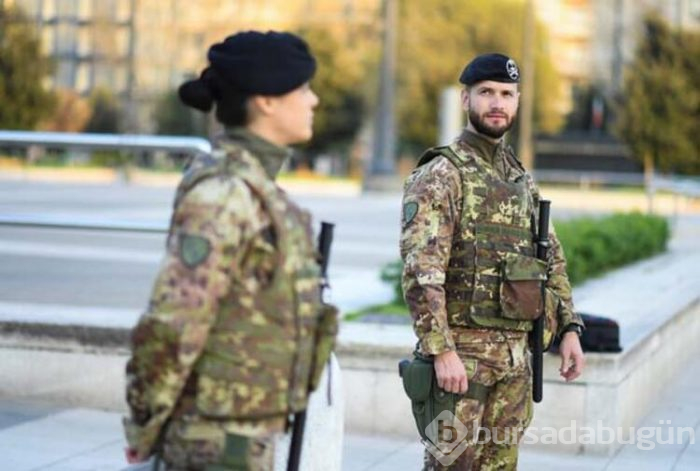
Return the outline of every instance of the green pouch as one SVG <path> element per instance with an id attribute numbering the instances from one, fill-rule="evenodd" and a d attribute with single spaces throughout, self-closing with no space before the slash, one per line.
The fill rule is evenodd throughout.
<path id="1" fill-rule="evenodd" d="M 309 384 L 311 391 L 315 390 L 318 386 L 325 366 L 330 358 L 330 356 L 335 347 L 338 330 L 338 310 L 334 305 L 328 304 L 323 304 L 320 311 L 319 320 L 315 337 L 315 355 Z"/>
<path id="2" fill-rule="evenodd" d="M 437 436 L 437 424 L 435 420 L 442 412 L 447 411 L 454 415 L 457 398 L 456 394 L 446 392 L 439 387 L 435 376 L 433 360 L 416 355 L 413 360 L 403 360 L 399 365 L 399 371 L 403 381 L 404 390 L 411 401 L 413 414 L 419 434 L 425 440 Z"/>
<path id="3" fill-rule="evenodd" d="M 547 262 L 536 258 L 514 253 L 508 253 L 504 258 L 501 272 L 500 295 L 500 304 L 503 317 L 516 320 L 535 320 L 541 315 L 544 307 L 543 294 L 543 285 L 547 278 Z"/>
<path id="4" fill-rule="evenodd" d="M 226 439 L 223 452 L 219 463 L 211 464 L 205 467 L 203 471 L 246 471 L 250 469 L 250 464 L 248 459 L 250 443 L 250 437 L 233 434 L 226 434 Z"/>

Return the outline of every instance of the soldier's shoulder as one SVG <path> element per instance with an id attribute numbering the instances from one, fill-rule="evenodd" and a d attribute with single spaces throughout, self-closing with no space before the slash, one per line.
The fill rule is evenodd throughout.
<path id="1" fill-rule="evenodd" d="M 193 173 L 185 176 L 178 189 L 176 201 L 176 206 L 189 205 L 195 205 L 203 210 L 208 207 L 212 208 L 225 207 L 235 208 L 237 212 L 243 214 L 247 208 L 251 207 L 255 199 L 252 191 L 243 179 L 234 173 L 227 171 L 220 161 L 209 167 L 201 167 L 192 170 Z"/>
<path id="2" fill-rule="evenodd" d="M 434 193 L 450 193 L 454 187 L 456 190 L 460 184 L 460 174 L 458 169 L 450 159 L 443 155 L 438 155 L 426 163 L 416 168 L 405 181 L 404 190 L 405 197 L 414 194 L 427 192 Z"/>
<path id="3" fill-rule="evenodd" d="M 417 166 L 412 173 L 409 178 L 418 179 L 441 179 L 459 175 L 459 171 L 455 164 L 445 155 L 441 153 L 439 153 L 422 165 Z"/>

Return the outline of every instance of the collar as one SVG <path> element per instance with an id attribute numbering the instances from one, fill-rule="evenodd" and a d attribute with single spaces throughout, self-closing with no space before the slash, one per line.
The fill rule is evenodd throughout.
<path id="1" fill-rule="evenodd" d="M 275 179 L 286 159 L 291 156 L 292 150 L 288 148 L 278 146 L 270 142 L 242 127 L 227 127 L 225 130 L 225 136 L 239 144 L 251 153 L 256 160 L 261 164 L 267 174 L 271 179 Z"/>
<path id="2" fill-rule="evenodd" d="M 500 139 L 498 142 L 494 142 L 479 134 L 471 131 L 465 128 L 458 139 L 459 142 L 463 142 L 477 151 L 477 153 L 491 164 L 494 165 L 497 159 L 504 147 L 504 140 Z"/>

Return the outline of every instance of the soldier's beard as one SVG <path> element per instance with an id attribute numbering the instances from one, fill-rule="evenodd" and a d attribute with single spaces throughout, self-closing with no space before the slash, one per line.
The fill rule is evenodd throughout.
<path id="1" fill-rule="evenodd" d="M 485 119 L 473 110 L 469 109 L 469 121 L 477 132 L 494 139 L 500 139 L 512 126 L 514 122 L 513 116 L 506 116 L 506 123 L 502 126 L 491 126 L 487 124 Z"/>

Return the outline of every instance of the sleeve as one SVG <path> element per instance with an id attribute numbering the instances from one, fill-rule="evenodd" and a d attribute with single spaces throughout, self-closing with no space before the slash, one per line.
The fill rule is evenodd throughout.
<path id="1" fill-rule="evenodd" d="M 123 419 L 128 445 L 145 456 L 150 455 L 190 375 L 193 365 L 201 353 L 216 315 L 219 301 L 226 293 L 239 265 L 243 245 L 249 234 L 250 193 L 245 185 L 230 178 L 215 177 L 202 180 L 181 196 L 173 214 L 167 245 L 167 250 L 155 282 L 147 311 L 140 319 L 132 333 L 132 355 L 127 364 L 127 401 L 131 415 Z"/>
<path id="2" fill-rule="evenodd" d="M 400 246 L 404 266 L 402 280 L 404 296 L 412 317 L 414 330 L 419 340 L 421 350 L 424 354 L 435 355 L 455 349 L 455 344 L 448 325 L 446 306 L 445 288 L 446 272 L 450 256 L 453 230 L 458 218 L 459 210 L 457 204 L 461 190 L 458 172 L 447 159 L 439 157 L 431 162 L 419 168 L 407 181 L 404 189 Z"/>
<path id="3" fill-rule="evenodd" d="M 549 236 L 550 248 L 548 252 L 548 278 L 546 283 L 546 287 L 554 296 L 557 302 L 557 336 L 567 326 L 572 323 L 584 326 L 582 319 L 574 310 L 571 285 L 566 270 L 566 260 L 564 250 L 556 235 L 554 224 L 550 220 L 550 229 Z M 536 208 L 540 198 L 540 191 L 528 173 L 528 182 L 535 206 Z"/>
<path id="4" fill-rule="evenodd" d="M 557 335 L 560 335 L 563 329 L 570 324 L 577 324 L 584 328 L 583 320 L 574 310 L 572 295 L 572 289 L 566 271 L 566 261 L 563 248 L 557 237 L 553 224 L 550 224 L 549 240 L 551 245 L 549 252 L 549 258 L 548 279 L 546 283 L 546 288 L 552 291 L 558 299 L 557 322 L 558 328 Z"/>

